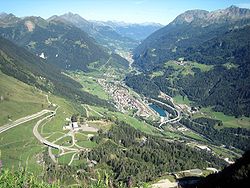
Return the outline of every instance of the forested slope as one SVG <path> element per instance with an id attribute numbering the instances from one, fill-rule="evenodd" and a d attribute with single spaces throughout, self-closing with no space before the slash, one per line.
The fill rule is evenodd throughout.
<path id="1" fill-rule="evenodd" d="M 0 38 L 0 70 L 4 73 L 17 79 L 23 82 L 41 89 L 45 91 L 77 101 L 81 101 L 82 103 L 93 104 L 97 104 L 103 106 L 110 107 L 111 105 L 106 101 L 99 99 L 99 98 L 81 90 L 80 90 L 82 86 L 77 82 L 70 78 L 62 74 L 60 69 L 52 65 L 48 64 L 45 60 L 41 60 L 41 58 L 37 57 L 29 52 L 23 48 L 17 46 L 11 42 L 1 37 Z"/>

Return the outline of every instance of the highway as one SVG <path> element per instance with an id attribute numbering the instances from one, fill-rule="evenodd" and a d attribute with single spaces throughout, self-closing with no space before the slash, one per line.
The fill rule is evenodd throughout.
<path id="1" fill-rule="evenodd" d="M 58 145 L 45 139 L 45 138 L 41 136 L 38 130 L 39 125 L 44 121 L 50 118 L 51 118 L 56 115 L 56 110 L 57 112 L 58 106 L 55 111 L 51 111 L 53 112 L 49 115 L 39 120 L 36 124 L 33 129 L 33 133 L 38 140 L 42 143 L 50 147 L 55 148 L 61 150 L 75 151 L 79 151 L 79 149 L 63 146 Z"/>
<path id="2" fill-rule="evenodd" d="M 162 125 L 168 123 L 175 123 L 179 122 L 181 118 L 181 114 L 180 111 L 175 108 L 174 108 L 171 106 L 160 101 L 153 99 L 149 99 L 155 102 L 159 103 L 168 107 L 175 111 L 176 111 L 177 115 L 175 118 L 171 119 L 169 119 L 160 123 L 158 127 L 161 128 L 162 128 Z"/>
<path id="3" fill-rule="evenodd" d="M 0 127 L 0 133 L 2 133 L 6 131 L 19 125 L 32 120 L 42 116 L 50 112 L 54 112 L 50 110 L 45 110 L 47 109 L 43 110 L 34 114 L 27 116 L 21 118 L 12 122 L 6 124 Z"/>

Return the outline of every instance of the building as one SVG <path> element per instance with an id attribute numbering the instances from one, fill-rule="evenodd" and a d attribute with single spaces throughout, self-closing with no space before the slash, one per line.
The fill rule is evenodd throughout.
<path id="1" fill-rule="evenodd" d="M 71 122 L 71 125 L 70 125 L 73 130 L 79 127 L 77 121 L 77 117 L 74 115 L 72 115 L 71 120 L 70 124 Z"/>
<path id="2" fill-rule="evenodd" d="M 69 121 L 68 125 L 63 126 L 63 130 L 74 130 L 79 128 L 77 121 L 77 117 L 73 115 L 71 118 L 72 119 L 66 118 L 66 120 L 70 120 Z"/>

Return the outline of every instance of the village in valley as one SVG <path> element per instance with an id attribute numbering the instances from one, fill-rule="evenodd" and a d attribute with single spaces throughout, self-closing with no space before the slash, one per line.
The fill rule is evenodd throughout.
<path id="1" fill-rule="evenodd" d="M 129 90 L 125 85 L 123 85 L 118 81 L 107 81 L 104 79 L 98 79 L 98 83 L 103 87 L 104 91 L 108 93 L 111 97 L 115 104 L 115 107 L 120 111 L 124 113 L 125 113 L 129 111 L 133 111 L 135 115 L 141 116 L 147 118 L 151 117 L 155 118 L 156 114 L 147 104 L 147 103 L 139 99 L 139 97 L 133 96 Z"/>

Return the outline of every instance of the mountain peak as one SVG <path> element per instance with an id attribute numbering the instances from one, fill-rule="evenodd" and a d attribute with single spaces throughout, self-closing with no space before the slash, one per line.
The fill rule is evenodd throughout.
<path id="1" fill-rule="evenodd" d="M 69 12 L 67 13 L 66 13 L 62 15 L 58 16 L 62 19 L 76 26 L 81 25 L 89 25 L 90 23 L 79 15 L 80 14 L 71 13 L 73 12 Z"/>
<path id="2" fill-rule="evenodd" d="M 11 25 L 16 23 L 21 19 L 15 16 L 15 15 L 11 13 L 9 14 L 3 12 L 1 13 L 0 14 L 0 25 L 4 26 L 4 25 L 8 26 L 6 25 Z"/>
<path id="3" fill-rule="evenodd" d="M 208 13 L 209 13 L 208 11 L 196 9 L 197 10 L 189 10 L 178 16 L 176 18 L 172 23 L 175 24 L 179 24 L 190 23 L 198 19 L 205 19 Z"/>
<path id="4" fill-rule="evenodd" d="M 4 12 L 0 12 L 0 19 L 1 19 L 7 16 L 8 14 Z"/>
<path id="5" fill-rule="evenodd" d="M 221 23 L 226 22 L 229 20 L 234 21 L 242 19 L 246 19 L 250 18 L 250 9 L 242 8 L 240 8 L 234 5 L 231 6 L 225 9 L 221 9 L 209 12 L 204 10 L 189 10 L 178 16 L 176 18 L 172 23 L 173 24 L 190 24 L 188 23 L 196 24 L 207 25 L 215 23 Z"/>

